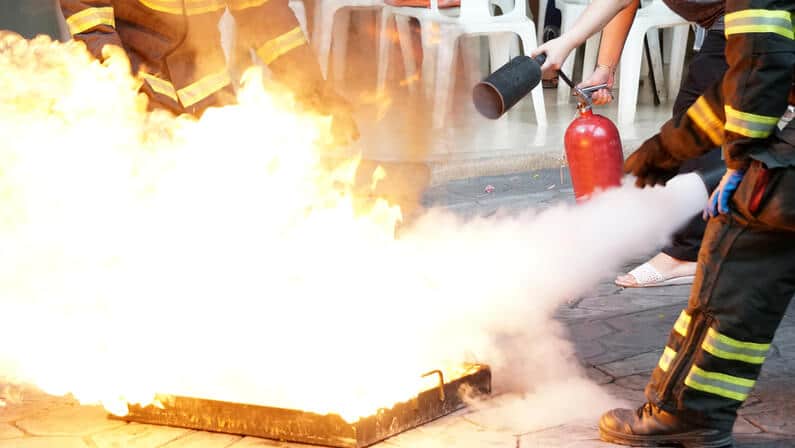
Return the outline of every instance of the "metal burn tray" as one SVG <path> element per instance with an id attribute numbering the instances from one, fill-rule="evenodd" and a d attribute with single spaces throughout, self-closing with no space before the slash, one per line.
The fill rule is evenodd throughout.
<path id="1" fill-rule="evenodd" d="M 298 410 L 177 396 L 159 396 L 163 407 L 130 405 L 128 414 L 122 417 L 110 417 L 133 422 L 172 426 L 287 441 L 343 448 L 360 448 L 368 446 L 451 413 L 466 406 L 460 393 L 461 387 L 470 387 L 476 394 L 488 394 L 491 390 L 491 372 L 486 365 L 474 365 L 465 375 L 446 383 L 440 370 L 430 372 L 425 376 L 438 375 L 440 386 L 421 392 L 410 400 L 396 404 L 390 408 L 380 409 L 376 414 L 364 417 L 350 424 L 337 414 L 322 415 Z"/>

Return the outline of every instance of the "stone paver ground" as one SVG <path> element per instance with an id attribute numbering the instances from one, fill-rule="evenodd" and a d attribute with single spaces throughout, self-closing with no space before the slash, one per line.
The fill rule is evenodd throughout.
<path id="1" fill-rule="evenodd" d="M 633 405 L 643 400 L 642 389 L 659 356 L 672 324 L 687 301 L 689 286 L 678 286 L 650 289 L 621 289 L 606 280 L 584 296 L 557 309 L 556 318 L 565 325 L 576 349 L 576 355 L 590 379 L 615 397 Z M 244 437 L 130 423 L 107 419 L 101 408 L 80 406 L 68 398 L 52 397 L 29 390 L 21 403 L 0 407 L 0 448 L 247 448 L 264 447 L 297 448 L 301 445 Z M 603 447 L 614 446 L 598 441 L 595 418 L 564 418 L 562 422 L 540 426 L 533 421 L 547 409 L 511 407 L 521 403 L 508 395 L 493 397 L 483 405 L 465 409 L 424 426 L 389 439 L 377 446 L 407 448 L 470 447 L 474 448 Z M 735 430 L 736 447 L 795 447 L 795 346 L 795 307 L 790 307 L 773 344 L 773 348 L 752 397 L 742 409 Z M 465 216 L 491 215 L 499 208 L 516 210 L 527 207 L 546 207 L 558 201 L 572 201 L 565 173 L 551 170 L 520 175 L 462 180 L 435 187 L 424 194 L 424 207 L 446 207 Z M 495 193 L 484 193 L 485 185 L 495 186 Z M 510 424 L 503 421 L 506 408 L 510 411 Z M 574 409 L 587 403 L 562 403 Z M 635 260 L 628 268 L 643 260 Z"/>

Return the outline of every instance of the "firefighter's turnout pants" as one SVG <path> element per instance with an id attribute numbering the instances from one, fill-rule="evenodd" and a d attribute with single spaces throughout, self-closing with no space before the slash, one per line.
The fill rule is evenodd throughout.
<path id="1" fill-rule="evenodd" d="M 731 215 L 722 215 L 709 221 L 698 259 L 698 269 L 687 307 L 675 323 L 663 353 L 645 390 L 648 400 L 664 409 L 703 425 L 730 431 L 736 417 L 736 411 L 751 392 L 767 355 L 777 328 L 795 291 L 795 167 L 790 166 L 768 169 L 760 161 L 753 161 L 733 198 L 733 209 Z M 793 145 L 775 135 L 770 141 L 771 147 L 795 152 Z M 795 133 L 788 127 L 790 138 Z"/>

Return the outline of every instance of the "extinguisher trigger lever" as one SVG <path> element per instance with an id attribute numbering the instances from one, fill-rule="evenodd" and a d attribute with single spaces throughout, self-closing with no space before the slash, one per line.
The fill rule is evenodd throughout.
<path id="1" fill-rule="evenodd" d="M 579 108 L 582 110 L 586 110 L 590 109 L 593 105 L 592 101 L 592 97 L 593 93 L 600 90 L 608 87 L 606 83 L 590 86 L 579 88 L 581 87 L 575 87 L 574 90 L 575 95 L 579 97 Z"/>

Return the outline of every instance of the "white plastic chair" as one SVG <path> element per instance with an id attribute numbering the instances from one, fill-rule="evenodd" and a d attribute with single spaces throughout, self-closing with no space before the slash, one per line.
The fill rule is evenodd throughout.
<path id="1" fill-rule="evenodd" d="M 690 25 L 685 19 L 675 13 L 660 0 L 652 0 L 649 4 L 639 9 L 636 16 L 626 41 L 619 66 L 619 76 L 618 123 L 623 124 L 633 123 L 636 113 L 640 74 L 644 49 L 642 37 L 647 36 L 653 53 L 659 53 L 659 41 L 656 29 L 673 27 L 670 62 L 666 79 L 668 98 L 674 98 L 678 92 L 682 76 L 686 46 Z M 651 69 L 662 71 L 661 66 Z M 656 78 L 660 87 L 662 79 Z M 656 58 L 655 57 L 652 65 L 656 65 Z"/>
<path id="2" fill-rule="evenodd" d="M 309 37 L 307 25 L 307 19 L 305 7 L 303 0 L 289 0 L 288 5 L 293 11 L 300 26 L 304 34 L 307 38 Z"/>
<path id="3" fill-rule="evenodd" d="M 589 4 L 589 0 L 555 0 L 555 7 L 561 11 L 561 34 L 569 31 L 574 24 Z M 584 62 L 584 67 L 592 66 L 596 64 L 598 53 L 598 44 L 601 32 L 588 39 L 586 46 Z M 557 104 L 570 102 L 571 96 L 570 87 L 563 82 L 559 82 L 557 89 Z M 539 0 L 538 38 L 538 42 L 541 42 L 543 38 L 543 24 L 546 14 L 546 0 Z M 566 75 L 571 76 L 578 49 L 575 48 L 563 63 L 560 68 Z"/>
<path id="4" fill-rule="evenodd" d="M 534 23 L 527 17 L 526 1 L 520 1 L 510 10 L 499 16 L 492 15 L 490 0 L 461 0 L 461 8 L 438 9 L 438 0 L 431 0 L 431 8 L 398 7 L 386 6 L 382 14 L 382 29 L 386 30 L 389 19 L 395 17 L 408 77 L 416 74 L 416 67 L 413 61 L 408 40 L 408 20 L 413 17 L 420 22 L 423 51 L 423 78 L 427 96 L 434 99 L 433 126 L 439 128 L 443 126 L 452 97 L 455 73 L 453 66 L 458 48 L 458 38 L 467 35 L 473 36 L 484 35 L 489 36 L 491 67 L 496 68 L 509 61 L 512 42 L 518 34 L 526 51 L 537 46 Z M 384 88 L 389 57 L 389 36 L 382 32 L 379 52 L 378 89 Z M 547 121 L 541 84 L 531 92 L 538 126 L 546 126 Z"/>
<path id="5" fill-rule="evenodd" d="M 378 11 L 384 6 L 383 0 L 318 0 L 315 7 L 314 26 L 312 37 L 323 74 L 328 79 L 328 70 L 329 60 L 331 52 L 332 42 L 334 43 L 334 72 L 331 79 L 338 80 L 343 77 L 347 53 L 348 33 L 351 13 L 354 9 Z"/>

